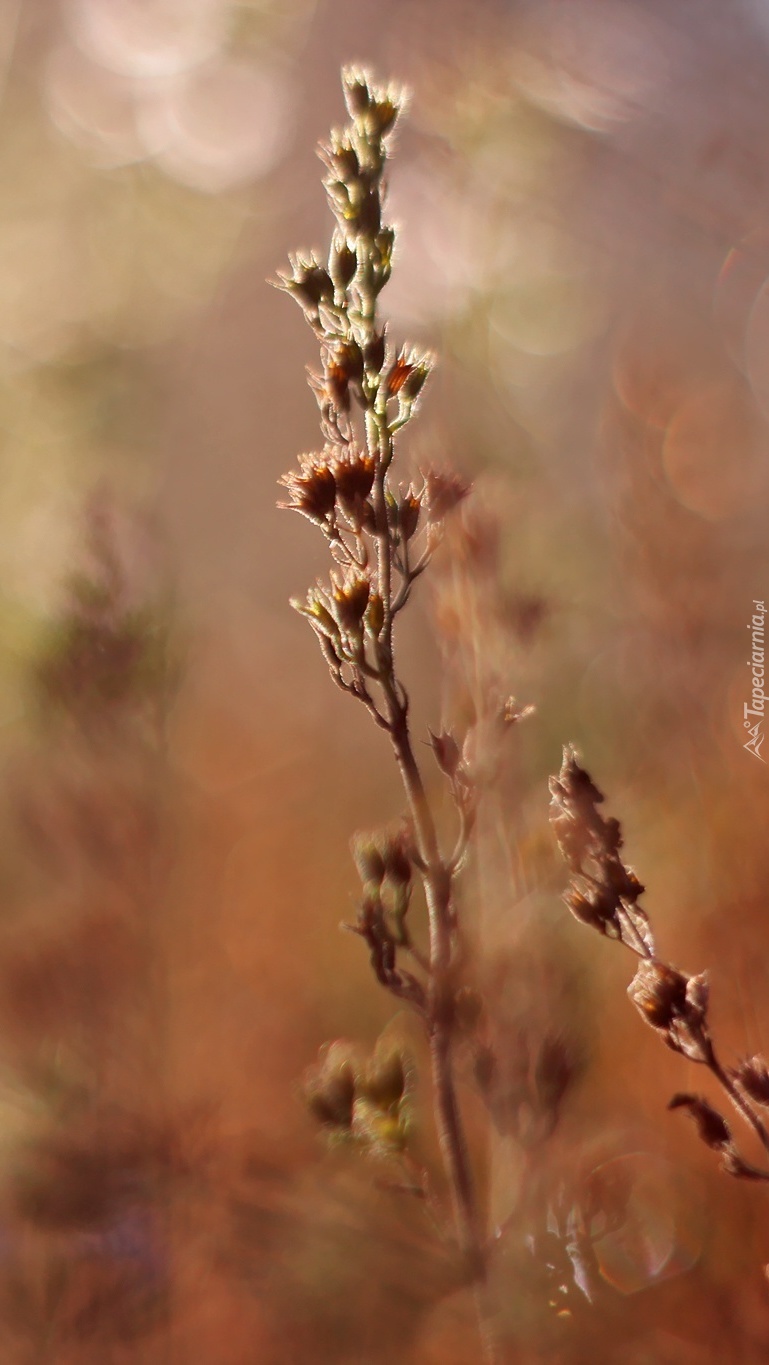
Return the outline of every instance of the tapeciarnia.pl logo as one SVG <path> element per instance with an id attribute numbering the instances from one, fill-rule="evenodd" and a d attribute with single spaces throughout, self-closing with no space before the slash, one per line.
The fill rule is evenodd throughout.
<path id="1" fill-rule="evenodd" d="M 748 738 L 743 747 L 761 761 L 766 762 L 761 753 L 761 749 L 765 736 L 762 729 L 765 716 L 765 706 L 768 698 L 764 691 L 765 673 L 765 664 L 764 625 L 766 610 L 764 602 L 753 600 L 754 612 L 747 627 L 751 634 L 751 657 L 747 662 L 751 670 L 751 701 L 743 706 L 743 724 L 748 733 Z"/>

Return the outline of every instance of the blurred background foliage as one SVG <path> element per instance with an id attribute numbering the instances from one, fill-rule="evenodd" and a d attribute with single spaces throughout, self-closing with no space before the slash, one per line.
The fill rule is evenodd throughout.
<path id="1" fill-rule="evenodd" d="M 6 1361 L 390 1362 L 461 1365 L 477 1357 L 469 1303 L 422 1210 L 385 1188 L 377 1167 L 319 1149 L 295 1086 L 323 1040 L 342 1035 L 370 1046 L 391 1015 L 356 941 L 336 933 L 355 888 L 348 836 L 398 816 L 401 798 L 381 740 L 333 689 L 286 601 L 317 574 L 312 536 L 275 511 L 277 477 L 318 438 L 301 367 L 314 358 L 300 318 L 264 282 L 293 246 L 325 244 L 329 228 L 312 147 L 342 115 L 338 66 L 361 59 L 414 92 L 392 167 L 391 203 L 401 231 L 392 282 L 382 298 L 394 331 L 441 354 L 405 463 L 448 458 L 478 482 L 474 535 L 452 547 L 404 620 L 403 648 L 421 727 L 461 720 L 497 680 L 538 711 L 518 730 L 490 789 L 466 894 L 480 962 L 511 1105 L 521 1044 L 557 1035 L 574 1069 L 553 1134 L 524 1148 L 498 1133 L 487 1151 L 468 1085 L 479 1159 L 492 1176 L 491 1222 L 510 1220 L 494 1266 L 504 1332 L 520 1362 L 760 1362 L 769 1348 L 769 1222 L 761 1193 L 720 1176 L 688 1126 L 664 1107 L 673 1090 L 703 1085 L 693 1066 L 663 1052 L 628 1007 L 624 956 L 569 920 L 548 828 L 546 778 L 572 739 L 622 822 L 662 951 L 691 972 L 711 966 L 716 1029 L 726 1054 L 750 1054 L 767 1045 L 767 770 L 742 748 L 751 604 L 769 594 L 769 164 L 766 147 L 769 5 L 759 0 L 390 0 L 1 0 L 0 35 L 0 744 L 3 765 L 0 942 L 0 1329 Z M 562 1226 L 592 1208 L 597 1272 L 590 1303 Z M 431 1159 L 429 1109 L 417 1089 L 418 1142 Z M 401 1017 L 395 1024 L 419 1058 L 419 1041 Z"/>

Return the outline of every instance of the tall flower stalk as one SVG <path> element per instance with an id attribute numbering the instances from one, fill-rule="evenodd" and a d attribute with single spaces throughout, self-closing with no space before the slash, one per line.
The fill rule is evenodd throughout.
<path id="1" fill-rule="evenodd" d="M 400 473 L 399 443 L 433 367 L 434 357 L 409 345 L 393 346 L 379 312 L 379 296 L 390 276 L 396 230 L 385 221 L 386 173 L 391 138 L 404 104 L 404 92 L 396 86 L 378 87 L 362 69 L 343 70 L 343 89 L 350 122 L 319 149 L 327 173 L 323 182 L 336 223 L 326 263 L 314 254 L 298 254 L 277 283 L 298 302 L 320 345 L 321 370 L 309 376 L 319 406 L 323 449 L 300 456 L 298 468 L 283 477 L 284 504 L 317 526 L 327 541 L 333 565 L 328 581 L 319 581 L 295 607 L 313 628 L 335 684 L 362 704 L 389 739 L 403 782 L 407 814 L 399 827 L 356 837 L 352 850 L 363 888 L 354 930 L 366 942 L 377 981 L 420 1016 L 429 1043 L 436 1129 L 450 1198 L 455 1238 L 469 1281 L 474 1284 L 487 1356 L 494 1360 L 483 1287 L 486 1273 L 482 1219 L 457 1090 L 457 1055 L 471 997 L 463 978 L 466 955 L 455 893 L 473 829 L 477 800 L 471 767 L 458 740 L 448 732 L 430 736 L 433 756 L 449 787 L 458 818 L 451 849 L 443 849 L 412 733 L 408 693 L 397 662 L 394 627 L 441 537 L 444 521 L 466 497 L 469 487 L 455 475 L 431 468 L 407 484 Z M 326 1048 L 306 1087 L 311 1107 L 332 1136 L 347 1136 L 407 1161 L 409 1066 L 395 1051 L 380 1048 L 365 1065 L 346 1044 Z M 414 891 L 421 884 L 428 926 L 426 952 L 413 939 L 408 917 Z M 500 710 L 501 729 L 518 717 L 513 703 Z"/>

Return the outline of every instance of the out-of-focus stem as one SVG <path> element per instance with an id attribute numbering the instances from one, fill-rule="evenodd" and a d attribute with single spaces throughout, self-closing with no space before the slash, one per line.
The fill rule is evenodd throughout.
<path id="1" fill-rule="evenodd" d="M 457 1243 L 473 1283 L 478 1321 L 486 1360 L 492 1365 L 498 1360 L 486 1301 L 484 1244 L 471 1165 L 457 1096 L 454 1066 L 449 972 L 452 950 L 452 922 L 451 913 L 452 873 L 440 851 L 435 823 L 411 740 L 406 701 L 396 679 L 393 654 L 392 567 L 384 477 L 393 455 L 392 436 L 383 413 L 375 415 L 379 439 L 374 494 L 378 556 L 378 584 L 385 612 L 379 650 L 380 677 L 390 737 L 401 775 L 421 863 L 429 925 L 428 1026 L 437 1133 L 444 1170 L 450 1192 Z"/>

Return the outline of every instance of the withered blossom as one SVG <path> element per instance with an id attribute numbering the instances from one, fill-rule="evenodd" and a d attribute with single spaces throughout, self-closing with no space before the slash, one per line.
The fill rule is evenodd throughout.
<path id="1" fill-rule="evenodd" d="M 337 487 L 330 461 L 330 452 L 324 451 L 317 454 L 313 453 L 299 455 L 299 470 L 291 471 L 280 478 L 279 482 L 289 494 L 290 502 L 278 504 L 284 509 L 297 511 L 319 526 L 327 521 L 335 506 Z"/>
<path id="2" fill-rule="evenodd" d="M 636 876 L 621 860 L 622 832 L 617 819 L 603 817 L 598 808 L 605 798 L 578 760 L 574 748 L 566 747 L 559 776 L 551 778 L 551 824 L 572 878 L 564 897 L 575 918 L 620 941 L 641 960 L 627 992 L 644 1020 L 656 1031 L 668 1047 L 708 1069 L 756 1135 L 769 1157 L 769 1132 L 754 1105 L 769 1103 L 769 1071 L 762 1057 L 747 1059 L 731 1070 L 721 1066 L 708 1023 L 709 987 L 707 973 L 689 975 L 658 958 L 647 916 L 638 903 L 644 889 Z M 670 1102 L 669 1109 L 684 1108 L 695 1121 L 703 1143 L 721 1152 L 721 1168 L 733 1177 L 769 1182 L 769 1169 L 755 1166 L 740 1154 L 726 1120 L 704 1099 L 696 1095 L 678 1094 Z"/>

